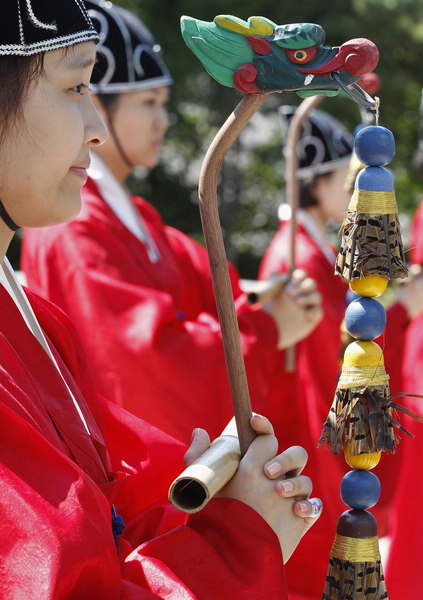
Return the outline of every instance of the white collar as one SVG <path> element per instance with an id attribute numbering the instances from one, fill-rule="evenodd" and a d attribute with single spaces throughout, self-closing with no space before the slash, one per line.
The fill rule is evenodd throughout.
<path id="1" fill-rule="evenodd" d="M 100 191 L 102 198 L 113 211 L 123 225 L 145 245 L 147 250 L 148 256 L 151 262 L 156 264 L 160 259 L 160 254 L 154 241 L 147 229 L 139 212 L 133 202 L 130 195 L 125 189 L 117 180 L 104 163 L 93 151 L 91 154 L 91 165 L 88 171 L 90 178 L 94 180 Z"/>
<path id="2" fill-rule="evenodd" d="M 86 431 L 90 435 L 89 429 L 83 414 L 79 405 L 68 385 L 46 340 L 43 332 L 41 328 L 25 293 L 16 275 L 7 258 L 5 257 L 3 263 L 0 264 L 0 284 L 2 284 L 13 300 L 20 312 L 28 328 L 43 348 L 59 373 L 68 391 L 73 403 Z"/>

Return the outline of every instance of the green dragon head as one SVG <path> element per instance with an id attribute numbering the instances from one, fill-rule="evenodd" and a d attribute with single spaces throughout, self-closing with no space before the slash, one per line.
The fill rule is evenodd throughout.
<path id="1" fill-rule="evenodd" d="M 307 23 L 285 25 L 279 26 L 264 17 L 250 17 L 247 22 L 233 16 L 219 15 L 211 22 L 200 21 L 187 16 L 181 18 L 182 34 L 186 43 L 203 64 L 209 74 L 222 84 L 231 87 L 235 87 L 246 93 L 257 93 L 288 90 L 296 91 L 302 96 L 317 94 L 326 94 L 330 95 L 338 93 L 339 87 L 331 75 L 336 72 L 347 87 L 363 75 L 373 70 L 377 65 L 379 54 L 376 46 L 370 40 L 360 38 L 348 41 L 339 47 L 324 47 L 325 32 L 319 25 Z"/>

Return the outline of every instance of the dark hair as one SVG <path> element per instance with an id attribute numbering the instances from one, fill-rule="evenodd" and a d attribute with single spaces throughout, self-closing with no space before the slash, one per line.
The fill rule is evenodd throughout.
<path id="1" fill-rule="evenodd" d="M 0 145 L 3 140 L 5 135 L 11 130 L 22 117 L 23 113 L 23 105 L 32 82 L 36 80 L 43 72 L 44 66 L 44 52 L 30 57 L 14 56 L 0 56 Z"/>
<path id="2" fill-rule="evenodd" d="M 299 207 L 305 209 L 314 206 L 318 206 L 318 201 L 314 194 L 314 189 L 319 178 L 327 178 L 331 176 L 334 171 L 329 171 L 331 172 L 321 174 L 317 174 L 309 178 L 299 181 Z"/>
<path id="3" fill-rule="evenodd" d="M 314 206 L 318 204 L 317 200 L 313 194 L 313 189 L 316 183 L 317 177 L 313 176 L 312 178 L 305 180 L 299 180 L 299 207 L 305 209 Z"/>
<path id="4" fill-rule="evenodd" d="M 120 94 L 110 94 L 98 93 L 96 95 L 101 104 L 110 117 L 114 110 L 119 100 Z"/>

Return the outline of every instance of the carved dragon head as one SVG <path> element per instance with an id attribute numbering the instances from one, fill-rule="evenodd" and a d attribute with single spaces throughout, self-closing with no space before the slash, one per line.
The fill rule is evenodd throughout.
<path id="1" fill-rule="evenodd" d="M 187 45 L 199 59 L 212 77 L 225 86 L 235 87 L 244 92 L 254 94 L 288 90 L 295 91 L 303 97 L 317 94 L 336 95 L 340 88 L 333 75 L 337 74 L 344 86 L 348 86 L 376 67 L 379 56 L 378 50 L 374 43 L 364 38 L 350 40 L 338 47 L 324 47 L 325 32 L 319 25 L 306 23 L 283 25 L 277 25 L 265 17 L 250 17 L 247 22 L 233 16 L 219 15 L 211 22 L 202 21 L 186 16 L 181 17 L 182 34 Z"/>

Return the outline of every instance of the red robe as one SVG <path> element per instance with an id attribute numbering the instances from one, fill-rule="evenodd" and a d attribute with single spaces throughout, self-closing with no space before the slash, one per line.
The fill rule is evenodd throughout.
<path id="1" fill-rule="evenodd" d="M 227 597 L 254 600 L 261 598 L 286 598 L 282 558 L 277 538 L 264 521 L 247 506 L 233 500 L 215 499 L 199 514 L 188 519 L 164 500 L 170 482 L 180 469 L 184 445 L 107 401 L 101 405 L 90 377 L 82 350 L 66 317 L 55 307 L 28 292 L 29 299 L 58 364 L 80 407 L 91 433 L 87 434 L 63 381 L 50 359 L 29 330 L 9 294 L 0 285 L 0 390 L 0 593 L 1 600 L 94 600 L 147 600 L 155 598 L 170 600 L 214 600 Z M 119 555 L 112 535 L 111 503 L 123 517 L 127 527 L 119 538 Z"/>
<path id="2" fill-rule="evenodd" d="M 418 507 L 423 503 L 423 469 L 422 465 L 423 445 L 423 426 L 411 419 L 406 419 L 405 426 L 417 436 L 411 440 L 406 436 L 402 436 L 402 443 L 404 447 L 404 454 L 401 472 L 396 484 L 398 509 L 395 515 L 390 554 L 386 572 L 387 586 L 390 600 L 420 600 L 423 596 L 423 579 L 421 571 L 421 545 L 423 537 L 423 520 Z M 423 395 L 423 314 L 420 314 L 411 321 L 407 330 L 403 366 L 403 391 Z M 411 263 L 423 265 L 423 202 L 417 210 L 413 220 L 410 239 Z M 407 398 L 405 404 L 416 413 L 423 416 L 423 398 Z"/>
<path id="3" fill-rule="evenodd" d="M 95 184 L 90 180 L 83 190 L 83 208 L 78 218 L 72 222 L 50 228 L 26 230 L 23 243 L 22 266 L 31 288 L 60 306 L 74 321 L 88 354 L 98 389 L 105 397 L 183 441 L 189 440 L 193 426 L 203 426 L 213 436 L 219 435 L 232 413 L 229 388 L 207 254 L 202 247 L 180 232 L 164 225 L 158 213 L 146 202 L 140 198 L 133 199 L 161 255 L 159 263 L 150 262 L 144 245 L 121 222 L 101 197 Z M 231 273 L 248 379 L 253 407 L 262 406 L 269 387 L 269 377 L 276 360 L 277 331 L 272 319 L 260 310 L 252 310 L 244 304 L 238 285 L 238 276 L 232 268 Z"/>
<path id="4" fill-rule="evenodd" d="M 304 269 L 316 282 L 322 297 L 324 317 L 315 330 L 296 346 L 296 372 L 288 373 L 285 369 L 285 352 L 280 353 L 278 365 L 273 377 L 268 408 L 265 413 L 273 423 L 277 437 L 288 445 L 299 444 L 305 447 L 309 455 L 306 472 L 312 478 L 315 485 L 314 494 L 322 498 L 324 509 L 322 515 L 287 565 L 286 570 L 290 600 L 309 600 L 320 597 L 324 587 L 330 550 L 334 539 L 337 519 L 348 507 L 341 501 L 339 489 L 343 475 L 351 469 L 342 456 L 336 456 L 317 446 L 335 391 L 340 369 L 341 349 L 340 327 L 347 305 L 345 297 L 348 287 L 344 280 L 334 275 L 335 250 L 310 233 L 307 215 L 303 224 L 299 221 L 296 237 L 296 267 Z M 289 261 L 289 222 L 283 220 L 263 259 L 260 270 L 260 278 L 264 279 L 276 272 L 287 272 Z M 387 529 L 392 487 L 391 483 L 396 483 L 395 471 L 391 475 L 392 457 L 383 457 L 381 463 L 387 465 L 387 469 L 376 468 L 376 473 L 381 479 L 383 492 L 380 501 L 372 510 L 378 521 L 379 535 L 384 535 Z M 400 329 L 405 311 L 397 305 L 392 311 L 389 330 Z M 391 358 L 385 354 L 387 367 Z"/>

